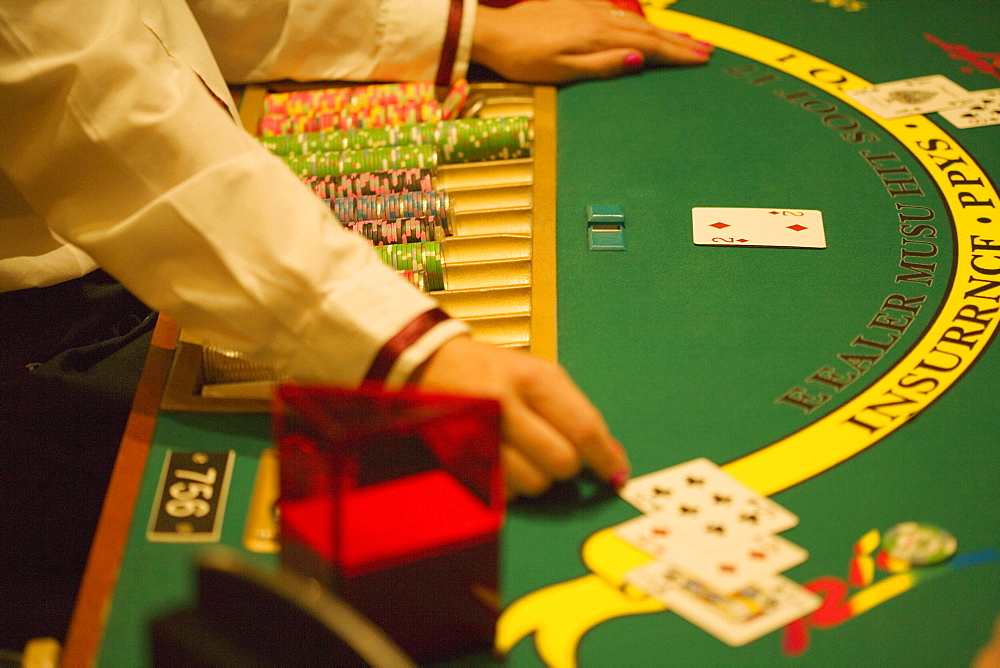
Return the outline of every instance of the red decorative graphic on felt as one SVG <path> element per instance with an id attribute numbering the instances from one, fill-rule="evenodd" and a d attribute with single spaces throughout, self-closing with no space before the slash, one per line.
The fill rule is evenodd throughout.
<path id="1" fill-rule="evenodd" d="M 937 38 L 928 32 L 924 37 L 929 41 L 943 49 L 950 58 L 966 62 L 967 66 L 960 68 L 963 73 L 972 73 L 978 71 L 1000 80 L 1000 53 L 981 52 L 973 51 L 964 45 L 947 43 Z"/>

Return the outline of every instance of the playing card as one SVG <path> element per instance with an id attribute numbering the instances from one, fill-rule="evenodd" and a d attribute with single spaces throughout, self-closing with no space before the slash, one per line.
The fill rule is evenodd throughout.
<path id="1" fill-rule="evenodd" d="M 883 118 L 895 118 L 944 110 L 964 106 L 970 97 L 970 93 L 941 74 L 884 83 L 847 91 L 846 94 L 865 107 Z"/>
<path id="2" fill-rule="evenodd" d="M 820 597 L 782 575 L 775 575 L 758 582 L 735 594 L 723 596 L 688 578 L 656 560 L 625 573 L 625 580 L 685 618 L 729 645 L 736 647 L 744 645 L 816 610 L 821 604 Z"/>
<path id="3" fill-rule="evenodd" d="M 663 470 L 634 478 L 626 483 L 619 492 L 620 496 L 644 513 L 655 515 L 657 520 L 669 523 L 670 530 L 681 538 L 703 540 L 708 549 L 716 549 L 732 541 L 747 541 L 763 536 L 775 534 L 795 526 L 799 518 L 779 504 L 747 487 L 706 458 L 699 458 Z"/>
<path id="4" fill-rule="evenodd" d="M 695 245 L 761 246 L 815 248 L 826 248 L 826 242 L 821 211 L 773 208 L 708 207 L 696 207 L 692 209 L 693 237 Z"/>
<path id="5" fill-rule="evenodd" d="M 734 541 L 723 548 L 713 548 L 710 544 L 673 532 L 668 522 L 655 515 L 646 515 L 618 525 L 614 531 L 619 537 L 663 563 L 722 594 L 734 593 L 757 581 L 782 572 L 805 561 L 809 554 L 806 550 L 779 536 L 763 536 L 747 541 Z"/>
<path id="6" fill-rule="evenodd" d="M 962 129 L 983 126 L 1000 124 L 1000 88 L 985 90 L 968 93 L 970 97 L 966 105 L 952 109 L 941 111 L 940 115 L 949 121 L 956 127 Z"/>
<path id="7" fill-rule="evenodd" d="M 675 552 L 683 552 L 686 546 L 689 550 L 693 550 L 700 554 L 704 553 L 701 545 L 692 547 L 690 543 L 686 545 L 672 529 L 669 522 L 660 520 L 654 515 L 644 515 L 637 518 L 621 523 L 614 528 L 615 534 L 630 544 L 646 553 L 652 557 L 663 560 L 673 557 Z"/>

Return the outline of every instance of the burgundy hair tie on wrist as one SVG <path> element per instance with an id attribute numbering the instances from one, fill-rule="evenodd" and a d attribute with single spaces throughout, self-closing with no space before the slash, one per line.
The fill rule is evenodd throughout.
<path id="1" fill-rule="evenodd" d="M 452 73 L 458 48 L 463 10 L 463 0 L 450 0 L 449 14 L 443 46 L 435 82 L 438 87 L 448 87 L 451 82 Z"/>
<path id="2" fill-rule="evenodd" d="M 388 341 L 384 345 L 377 354 L 365 378 L 366 380 L 385 381 L 394 365 L 402 353 L 431 329 L 438 324 L 451 318 L 438 307 L 421 314 Z"/>

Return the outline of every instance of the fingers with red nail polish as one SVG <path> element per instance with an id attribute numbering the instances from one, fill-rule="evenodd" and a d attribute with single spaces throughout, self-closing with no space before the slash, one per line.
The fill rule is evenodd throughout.
<path id="1" fill-rule="evenodd" d="M 626 71 L 631 72 L 637 72 L 642 70 L 645 60 L 641 53 L 635 52 L 631 52 L 626 55 L 623 61 Z"/>

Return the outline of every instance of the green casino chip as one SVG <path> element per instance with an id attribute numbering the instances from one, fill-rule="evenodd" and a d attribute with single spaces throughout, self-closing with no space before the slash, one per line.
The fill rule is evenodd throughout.
<path id="1" fill-rule="evenodd" d="M 957 549 L 957 540 L 951 533 L 935 525 L 910 521 L 898 524 L 885 533 L 882 540 L 882 549 L 891 557 L 906 562 L 913 566 L 929 566 L 942 563 L 954 555 Z"/>

